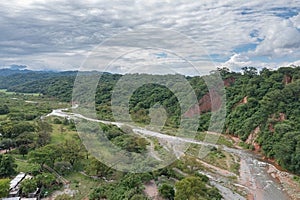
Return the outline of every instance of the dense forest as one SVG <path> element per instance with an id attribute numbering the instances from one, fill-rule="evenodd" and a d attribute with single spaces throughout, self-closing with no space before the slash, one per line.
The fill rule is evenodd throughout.
<path id="1" fill-rule="evenodd" d="M 219 68 L 218 70 L 222 76 L 226 90 L 226 109 L 227 113 L 225 125 L 223 133 L 238 137 L 243 141 L 246 147 L 259 150 L 267 157 L 275 160 L 285 169 L 300 175 L 300 109 L 300 67 L 283 67 L 276 70 L 270 70 L 265 68 L 258 72 L 257 68 L 249 67 L 245 67 L 239 72 L 233 72 L 226 68 Z M 12 92 L 23 92 L 38 93 L 46 97 L 55 98 L 61 101 L 70 102 L 72 99 L 72 89 L 74 81 L 76 77 L 76 72 L 35 72 L 18 70 L 14 73 L 4 73 L 0 78 L 0 88 L 6 89 Z M 135 91 L 131 97 L 129 103 L 131 116 L 134 121 L 143 124 L 149 124 L 151 120 L 149 116 L 150 109 L 158 103 L 165 108 L 168 116 L 166 125 L 170 127 L 177 127 L 182 113 L 176 96 L 167 88 L 163 86 L 154 84 L 146 84 Z M 122 76 L 115 74 L 104 73 L 100 78 L 96 96 L 96 109 L 99 118 L 113 120 L 111 109 L 111 96 L 115 85 Z M 208 90 L 203 77 L 186 77 L 193 88 L 199 101 L 200 111 L 189 111 L 184 114 L 191 115 L 201 114 L 201 119 L 199 122 L 199 131 L 203 131 L 207 130 L 210 118 L 211 106 Z M 0 112 L 4 114 L 9 112 L 9 107 L 2 105 L 0 108 Z M 216 73 L 212 70 L 211 74 Z"/>

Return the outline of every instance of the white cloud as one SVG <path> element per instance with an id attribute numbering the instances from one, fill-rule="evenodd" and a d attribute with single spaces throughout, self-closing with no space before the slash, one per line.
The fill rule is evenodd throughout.
<path id="1" fill-rule="evenodd" d="M 264 39 L 257 47 L 254 51 L 249 53 L 249 55 L 256 56 L 280 57 L 291 55 L 300 56 L 300 32 L 293 25 L 290 20 L 283 20 L 285 21 L 276 20 L 276 21 L 263 29 L 262 30 L 262 34 Z"/>
<path id="2" fill-rule="evenodd" d="M 253 57 L 267 57 L 274 59 L 287 57 L 296 60 L 300 53 L 300 38 L 299 33 L 300 19 L 299 14 L 287 19 L 279 16 L 290 12 L 289 9 L 300 9 L 300 0 L 282 0 L 266 1 L 256 0 L 248 1 L 228 0 L 224 1 L 212 0 L 194 1 L 190 0 L 162 1 L 131 0 L 121 1 L 103 1 L 91 0 L 83 2 L 78 0 L 72 1 L 55 0 L 55 1 L 38 0 L 22 1 L 13 0 L 0 2 L 0 27 L 1 31 L 0 38 L 0 65 L 7 65 L 15 63 L 26 64 L 32 68 L 38 68 L 71 69 L 79 66 L 89 51 L 102 42 L 114 35 L 124 31 L 155 27 L 176 31 L 194 40 L 209 54 L 216 54 L 222 57 L 228 57 L 227 65 L 268 65 L 284 63 L 290 63 L 291 60 L 277 62 L 273 61 L 253 61 Z M 203 59 L 206 53 L 202 51 L 200 55 L 184 45 L 186 54 L 190 53 L 189 58 Z M 250 43 L 258 46 L 254 49 L 238 51 L 237 48 Z M 199 62 L 199 67 L 207 69 L 212 66 L 208 59 L 206 61 Z M 124 42 L 118 42 L 117 48 L 128 50 L 128 45 L 123 37 Z M 145 56 L 142 60 L 146 60 L 145 65 L 152 56 L 148 54 L 138 55 Z M 166 49 L 176 40 L 164 41 Z M 131 59 L 125 59 L 121 62 L 130 62 L 137 64 Z M 110 59 L 109 51 L 102 56 Z M 174 60 L 165 60 L 172 65 Z M 236 55 L 231 58 L 234 51 Z M 138 64 L 142 64 L 140 59 Z"/>
<path id="3" fill-rule="evenodd" d="M 294 25 L 294 27 L 298 28 L 299 30 L 300 28 L 300 14 L 297 15 L 291 18 L 291 20 Z"/>

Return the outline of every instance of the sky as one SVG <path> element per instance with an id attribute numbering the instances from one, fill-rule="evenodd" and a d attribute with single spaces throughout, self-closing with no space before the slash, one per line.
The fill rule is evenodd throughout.
<path id="1" fill-rule="evenodd" d="M 107 1 L 90 0 L 82 1 L 74 0 L 70 1 L 56 0 L 12 0 L 0 2 L 0 68 L 5 68 L 11 66 L 27 66 L 27 69 L 38 70 L 86 70 L 93 69 L 120 73 L 145 71 L 154 73 L 169 69 L 179 73 L 191 75 L 195 73 L 195 69 L 204 73 L 219 67 L 227 67 L 233 70 L 238 70 L 245 66 L 275 68 L 292 65 L 300 65 L 300 0 L 253 0 L 249 1 L 233 0 L 167 0 Z"/>

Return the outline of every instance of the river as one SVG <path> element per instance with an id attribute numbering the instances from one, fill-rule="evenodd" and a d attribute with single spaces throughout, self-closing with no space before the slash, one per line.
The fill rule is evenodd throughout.
<path id="1" fill-rule="evenodd" d="M 138 127 L 122 123 L 93 119 L 84 116 L 80 114 L 69 112 L 63 112 L 69 109 L 56 109 L 46 116 L 55 116 L 73 118 L 79 118 L 91 121 L 104 123 L 107 124 L 113 124 L 119 127 L 126 125 L 132 127 L 135 133 L 167 140 L 168 141 L 173 140 L 177 142 L 182 142 L 207 146 L 214 146 L 228 152 L 239 156 L 241 160 L 240 164 L 240 178 L 239 176 L 240 187 L 245 187 L 249 194 L 248 199 L 261 200 L 288 200 L 290 199 L 279 182 L 268 173 L 267 171 L 270 164 L 264 161 L 260 161 L 256 155 L 252 153 L 245 150 L 230 148 L 226 146 L 222 145 L 212 144 L 201 141 L 197 141 L 192 139 L 173 136 L 168 135 Z M 211 183 L 220 190 L 221 193 L 225 200 L 234 200 L 238 199 L 243 200 L 245 198 L 225 187 L 223 185 L 219 184 L 217 180 L 211 180 Z"/>

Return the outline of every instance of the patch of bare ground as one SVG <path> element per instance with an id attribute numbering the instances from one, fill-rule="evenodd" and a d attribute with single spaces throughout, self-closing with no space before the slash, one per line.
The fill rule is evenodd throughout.
<path id="1" fill-rule="evenodd" d="M 79 192 L 76 190 L 71 190 L 69 187 L 69 185 L 65 185 L 65 187 L 63 191 L 55 191 L 51 196 L 46 198 L 42 198 L 42 200 L 55 200 L 56 197 L 63 194 L 68 194 L 66 195 L 73 196 L 75 195 Z"/>
<path id="2" fill-rule="evenodd" d="M 165 200 L 165 199 L 159 196 L 159 193 L 158 188 L 154 180 L 149 181 L 148 183 L 144 184 L 145 189 L 144 190 L 145 195 L 151 199 L 152 200 Z"/>
<path id="3" fill-rule="evenodd" d="M 205 162 L 199 159 L 197 159 L 197 161 L 207 168 L 208 168 L 214 171 L 218 174 L 222 175 L 223 176 L 229 177 L 231 176 L 235 176 L 237 175 L 229 171 L 215 166 Z"/>

